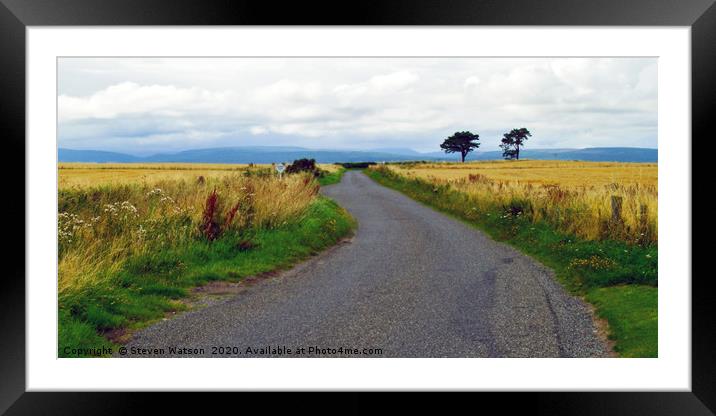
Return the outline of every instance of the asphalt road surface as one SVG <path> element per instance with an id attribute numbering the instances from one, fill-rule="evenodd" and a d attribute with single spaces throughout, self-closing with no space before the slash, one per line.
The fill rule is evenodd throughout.
<path id="1" fill-rule="evenodd" d="M 261 280 L 229 298 L 158 323 L 139 332 L 127 346 L 126 356 L 198 356 L 267 357 L 271 356 L 374 357 L 595 357 L 608 355 L 607 348 L 597 333 L 588 307 L 584 302 L 568 294 L 555 280 L 550 270 L 506 245 L 494 241 L 479 231 L 420 204 L 397 192 L 378 185 L 360 172 L 348 171 L 340 183 L 323 189 L 324 194 L 336 200 L 358 220 L 359 228 L 352 239 L 282 274 Z"/>

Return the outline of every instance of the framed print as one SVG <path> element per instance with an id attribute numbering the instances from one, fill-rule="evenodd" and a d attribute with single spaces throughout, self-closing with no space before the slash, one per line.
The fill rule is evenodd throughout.
<path id="1" fill-rule="evenodd" d="M 9 249 L 17 251 L 3 293 L 2 410 L 9 414 L 138 411 L 153 397 L 135 392 L 240 391 L 470 391 L 510 409 L 538 406 L 549 413 L 624 414 L 635 412 L 709 414 L 715 409 L 711 294 L 708 280 L 692 272 L 692 154 L 695 137 L 706 136 L 714 91 L 716 9 L 710 1 L 621 3 L 554 1 L 533 5 L 516 2 L 401 2 L 347 6 L 350 13 L 317 3 L 276 7 L 258 3 L 216 4 L 154 1 L 141 4 L 2 0 L 2 113 L 10 156 L 7 163 L 9 222 Z M 370 410 L 364 395 L 333 396 L 351 411 Z M 517 393 L 531 400 L 507 400 L 489 391 Z M 409 403 L 419 408 L 429 405 L 417 397 Z M 14 178 L 24 171 L 25 187 Z"/>

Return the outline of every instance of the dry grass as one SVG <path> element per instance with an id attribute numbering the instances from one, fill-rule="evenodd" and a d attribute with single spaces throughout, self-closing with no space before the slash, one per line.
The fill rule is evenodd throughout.
<path id="1" fill-rule="evenodd" d="M 134 255 L 150 252 L 157 252 L 202 238 L 200 227 L 209 194 L 215 189 L 218 196 L 216 218 L 224 232 L 239 232 L 251 228 L 270 228 L 299 220 L 317 196 L 318 184 L 310 175 L 288 175 L 280 180 L 276 175 L 262 174 L 257 169 L 251 176 L 232 168 L 221 169 L 214 166 L 192 166 L 188 168 L 142 167 L 121 165 L 101 165 L 101 169 L 84 166 L 60 166 L 59 173 L 60 189 L 58 197 L 59 287 L 60 292 L 80 289 L 90 284 L 95 284 L 118 270 L 126 259 Z"/>
<path id="2" fill-rule="evenodd" d="M 117 163 L 59 163 L 58 170 L 58 183 L 59 189 L 77 188 L 86 188 L 100 185 L 139 184 L 150 185 L 158 181 L 175 180 L 193 180 L 201 176 L 208 178 L 218 178 L 246 172 L 256 173 L 261 171 L 272 172 L 272 165 L 266 164 L 249 165 L 245 164 L 212 164 L 190 163 L 154 163 L 150 164 L 134 163 L 121 164 Z M 318 164 L 320 169 L 330 173 L 337 171 L 341 167 L 331 164 Z"/>
<path id="3" fill-rule="evenodd" d="M 657 242 L 658 205 L 657 165 L 649 163 L 619 163 L 552 161 L 528 161 L 500 161 L 461 163 L 400 164 L 387 166 L 391 171 L 407 177 L 425 180 L 438 186 L 448 186 L 470 196 L 475 202 L 475 210 L 487 212 L 496 206 L 521 210 L 534 221 L 545 220 L 557 226 L 560 230 L 591 240 L 610 238 L 642 243 L 653 243 Z M 611 220 L 611 196 L 623 197 L 622 223 L 614 224 Z"/>
<path id="4" fill-rule="evenodd" d="M 626 185 L 657 185 L 657 164 L 651 163 L 584 162 L 562 161 L 543 161 L 521 160 L 519 161 L 496 161 L 457 163 L 437 163 L 393 165 L 398 167 L 400 172 L 420 178 L 428 179 L 433 178 L 450 180 L 468 178 L 470 174 L 479 174 L 495 181 L 539 185 L 555 185 L 564 188 L 578 188 L 585 185 L 596 186 L 615 184 Z"/>

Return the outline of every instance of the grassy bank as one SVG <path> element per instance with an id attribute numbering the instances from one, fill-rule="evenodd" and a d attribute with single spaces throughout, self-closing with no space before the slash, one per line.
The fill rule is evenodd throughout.
<path id="1" fill-rule="evenodd" d="M 339 183 L 342 177 L 346 170 L 346 169 L 342 167 L 338 167 L 335 171 L 326 171 L 320 176 L 318 180 L 320 185 L 323 186 Z"/>
<path id="2" fill-rule="evenodd" d="M 318 185 L 309 174 L 288 175 L 281 180 L 273 176 L 242 175 L 193 178 L 128 185 L 103 185 L 63 189 L 59 192 L 59 271 L 58 292 L 59 314 L 59 356 L 94 356 L 97 349 L 115 347 L 107 335 L 139 328 L 165 316 L 167 312 L 186 309 L 182 299 L 188 295 L 190 288 L 216 280 L 237 281 L 244 277 L 286 268 L 335 243 L 351 232 L 355 225 L 351 217 L 331 200 L 317 195 Z"/>
<path id="3" fill-rule="evenodd" d="M 573 234 L 584 240 L 617 240 L 641 245 L 656 244 L 658 240 L 658 168 L 656 164 L 603 162 L 513 160 L 509 161 L 484 161 L 468 163 L 414 163 L 404 162 L 385 165 L 384 168 L 404 177 L 421 179 L 437 187 L 447 187 L 469 196 L 478 212 L 489 211 L 495 206 L 508 206 L 528 217 L 534 222 L 547 222 L 553 228 L 565 234 Z M 612 221 L 613 205 L 616 199 L 619 204 L 619 221 Z"/>
<path id="4" fill-rule="evenodd" d="M 94 348 L 113 345 L 101 335 L 118 328 L 136 329 L 162 317 L 168 312 L 185 309 L 179 300 L 188 294 L 187 289 L 216 280 L 237 281 L 244 277 L 286 268 L 332 245 L 351 232 L 354 222 L 344 210 L 327 198 L 320 198 L 312 203 L 302 221 L 285 225 L 272 229 L 252 229 L 237 233 L 231 233 L 211 242 L 197 240 L 182 246 L 156 253 L 149 253 L 130 258 L 116 273 L 96 284 L 79 291 L 67 291 L 60 296 L 59 342 L 60 356 L 68 356 L 66 348 Z"/>
<path id="5" fill-rule="evenodd" d="M 552 268 L 560 281 L 568 290 L 583 297 L 596 306 L 597 314 L 609 323 L 611 337 L 615 342 L 615 351 L 625 357 L 656 357 L 658 353 L 657 320 L 657 277 L 658 252 L 655 244 L 638 245 L 616 240 L 588 240 L 558 230 L 546 221 L 530 219 L 510 204 L 492 204 L 475 196 L 459 191 L 448 185 L 438 186 L 424 179 L 405 177 L 386 167 L 379 167 L 364 171 L 376 182 L 399 191 L 423 203 L 480 228 L 496 240 L 507 242 Z"/>

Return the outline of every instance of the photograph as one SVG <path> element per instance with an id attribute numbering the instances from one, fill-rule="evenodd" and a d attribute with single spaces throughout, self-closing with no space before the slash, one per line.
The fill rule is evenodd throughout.
<path id="1" fill-rule="evenodd" d="M 715 0 L 547 1 L 533 4 L 519 0 L 388 1 L 377 4 L 346 4 L 168 1 L 0 0 L 0 116 L 6 141 L 7 275 L 0 297 L 0 414 L 142 414 L 155 404 L 169 412 L 225 405 L 187 393 L 221 392 L 228 406 L 334 414 L 427 411 L 454 413 L 479 403 L 508 413 L 590 415 L 714 415 L 715 405 L 712 279 L 695 267 L 708 246 L 693 241 L 706 223 L 695 162 L 709 152 L 698 143 L 713 130 L 716 59 Z M 330 392 L 335 394 L 266 402 L 265 392 Z M 400 393 L 395 404 L 373 404 L 371 392 Z M 464 404 L 431 392 L 463 392 Z"/>
<path id="2" fill-rule="evenodd" d="M 60 56 L 56 58 L 57 358 L 659 358 L 659 226 L 659 58 L 619 56 L 547 57 L 183 56 Z"/>

